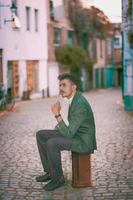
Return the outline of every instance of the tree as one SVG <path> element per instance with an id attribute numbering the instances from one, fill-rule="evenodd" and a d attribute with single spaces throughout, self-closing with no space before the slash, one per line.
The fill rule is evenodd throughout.
<path id="1" fill-rule="evenodd" d="M 57 60 L 60 64 L 62 68 L 66 68 L 70 69 L 71 72 L 79 72 L 82 66 L 86 64 L 87 62 L 87 55 L 84 50 L 80 47 L 79 46 L 75 46 L 63 45 L 65 46 L 61 46 L 56 49 L 56 52 L 55 50 Z"/>
<path id="2" fill-rule="evenodd" d="M 104 14 L 104 12 L 97 8 L 93 6 L 92 6 L 89 8 L 84 8 L 80 0 L 66 0 L 68 4 L 68 18 L 74 30 L 76 38 L 77 44 L 78 45 L 84 49 L 88 55 L 88 64 L 86 63 L 82 68 L 84 67 L 84 71 L 85 73 L 80 72 L 83 74 L 84 74 L 84 79 L 87 84 L 86 85 L 86 89 L 89 81 L 89 85 L 92 85 L 92 72 L 94 60 L 89 58 L 89 43 L 90 41 L 94 42 L 95 40 L 95 38 L 100 38 L 104 39 L 109 35 L 110 35 L 112 31 L 112 27 L 110 22 L 109 21 L 108 17 Z"/>
<path id="3" fill-rule="evenodd" d="M 131 48 L 133 49 L 133 28 L 132 24 L 133 16 L 133 9 L 132 11 L 133 5 L 133 1 L 132 0 L 128 0 L 127 7 L 127 14 L 126 12 L 127 19 L 129 22 L 130 26 L 128 27 L 130 27 L 127 35 L 128 37 L 128 41 Z"/>
<path id="4" fill-rule="evenodd" d="M 97 37 L 104 38 L 108 35 L 109 35 L 112 30 L 112 26 L 108 18 L 104 13 L 103 11 L 98 8 L 94 7 L 96 6 L 91 6 L 91 8 L 89 10 L 89 17 L 90 17 L 93 29 L 94 32 L 92 33 L 95 33 Z"/>
<path id="5" fill-rule="evenodd" d="M 83 84 L 81 80 L 81 69 L 83 69 L 84 68 L 86 72 L 87 72 L 86 77 L 88 77 L 88 72 L 89 74 L 90 82 L 92 79 L 92 69 L 94 62 L 92 59 L 88 58 L 87 54 L 86 53 L 82 48 L 78 46 L 73 46 L 65 45 L 57 48 L 55 52 L 56 54 L 57 61 L 60 63 L 60 67 L 64 68 L 65 69 L 69 69 L 71 72 L 72 73 L 76 75 L 79 81 L 79 86 L 80 90 L 84 91 L 83 86 Z M 88 80 L 86 83 L 86 89 L 88 89 Z"/>
<path id="6" fill-rule="evenodd" d="M 104 13 L 104 12 L 97 8 L 93 6 L 92 6 L 89 8 L 83 8 L 82 4 L 81 4 L 80 0 L 68 0 L 68 17 L 74 29 L 77 40 L 77 44 L 81 46 L 82 46 L 82 36 L 84 33 L 88 34 L 89 39 L 90 38 L 93 38 L 94 36 L 99 37 L 105 37 L 111 30 L 111 23 L 110 23 L 108 18 L 107 17 Z"/>
<path id="7" fill-rule="evenodd" d="M 89 33 L 89 29 L 88 28 L 89 24 L 88 17 L 84 11 L 84 10 L 80 1 L 78 0 L 68 0 L 68 17 L 71 24 L 74 29 L 77 41 L 77 44 L 81 46 L 81 39 L 82 35 L 84 32 Z"/>

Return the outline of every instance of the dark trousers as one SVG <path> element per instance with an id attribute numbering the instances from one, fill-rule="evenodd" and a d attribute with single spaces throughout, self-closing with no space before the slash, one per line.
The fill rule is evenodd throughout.
<path id="1" fill-rule="evenodd" d="M 36 135 L 38 148 L 42 164 L 45 172 L 49 172 L 52 179 L 52 180 L 56 180 L 60 179 L 63 175 L 63 173 L 61 161 L 61 151 L 64 150 L 71 150 L 72 140 L 72 139 L 67 138 L 62 135 L 56 130 L 39 130 Z"/>

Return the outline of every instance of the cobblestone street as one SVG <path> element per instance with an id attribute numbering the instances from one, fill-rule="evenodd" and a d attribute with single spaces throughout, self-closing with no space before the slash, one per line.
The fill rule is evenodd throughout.
<path id="1" fill-rule="evenodd" d="M 71 169 L 71 153 L 65 151 L 62 153 L 63 167 L 64 173 L 67 180 L 67 185 L 51 192 L 47 192 L 42 188 L 44 184 L 35 182 L 35 177 L 43 172 L 36 143 L 36 131 L 42 129 L 53 129 L 56 123 L 51 111 L 50 110 L 51 105 L 56 101 L 56 98 L 40 99 L 22 102 L 11 112 L 0 118 L 0 200 L 104 200 L 129 200 L 133 199 L 133 115 L 124 110 L 122 102 L 122 95 L 120 90 L 111 89 L 107 90 L 101 90 L 89 92 L 84 94 L 90 103 L 94 112 L 97 132 L 96 133 L 98 150 L 91 156 L 92 168 L 92 187 L 76 189 L 71 187 L 71 178 L 72 174 Z M 64 103 L 65 100 L 62 100 L 63 109 L 62 110 L 62 115 L 66 121 L 67 106 Z"/>

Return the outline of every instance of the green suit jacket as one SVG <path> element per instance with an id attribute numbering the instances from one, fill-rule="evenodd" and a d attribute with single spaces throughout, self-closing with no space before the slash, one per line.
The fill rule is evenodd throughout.
<path id="1" fill-rule="evenodd" d="M 95 149 L 97 149 L 96 143 L 95 130 L 95 125 L 93 113 L 90 105 L 86 99 L 85 98 L 80 92 L 76 92 L 75 96 L 73 98 L 71 105 L 69 109 L 68 116 L 69 125 L 67 126 L 63 120 L 61 122 L 60 121 L 56 127 L 57 130 L 66 137 L 71 138 L 73 142 L 72 143 L 71 150 L 75 152 L 84 153 L 93 153 Z"/>

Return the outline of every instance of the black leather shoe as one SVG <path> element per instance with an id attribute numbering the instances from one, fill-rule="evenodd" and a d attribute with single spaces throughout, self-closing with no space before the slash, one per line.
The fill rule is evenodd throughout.
<path id="1" fill-rule="evenodd" d="M 53 181 L 54 180 L 51 181 L 43 187 L 46 191 L 51 191 L 60 187 L 65 186 L 65 184 L 66 184 L 64 179 L 59 179 L 61 180 Z"/>
<path id="2" fill-rule="evenodd" d="M 36 177 L 36 181 L 39 182 L 46 182 L 50 180 L 51 180 L 51 178 L 49 174 L 47 172 L 47 174 L 40 176 Z"/>

